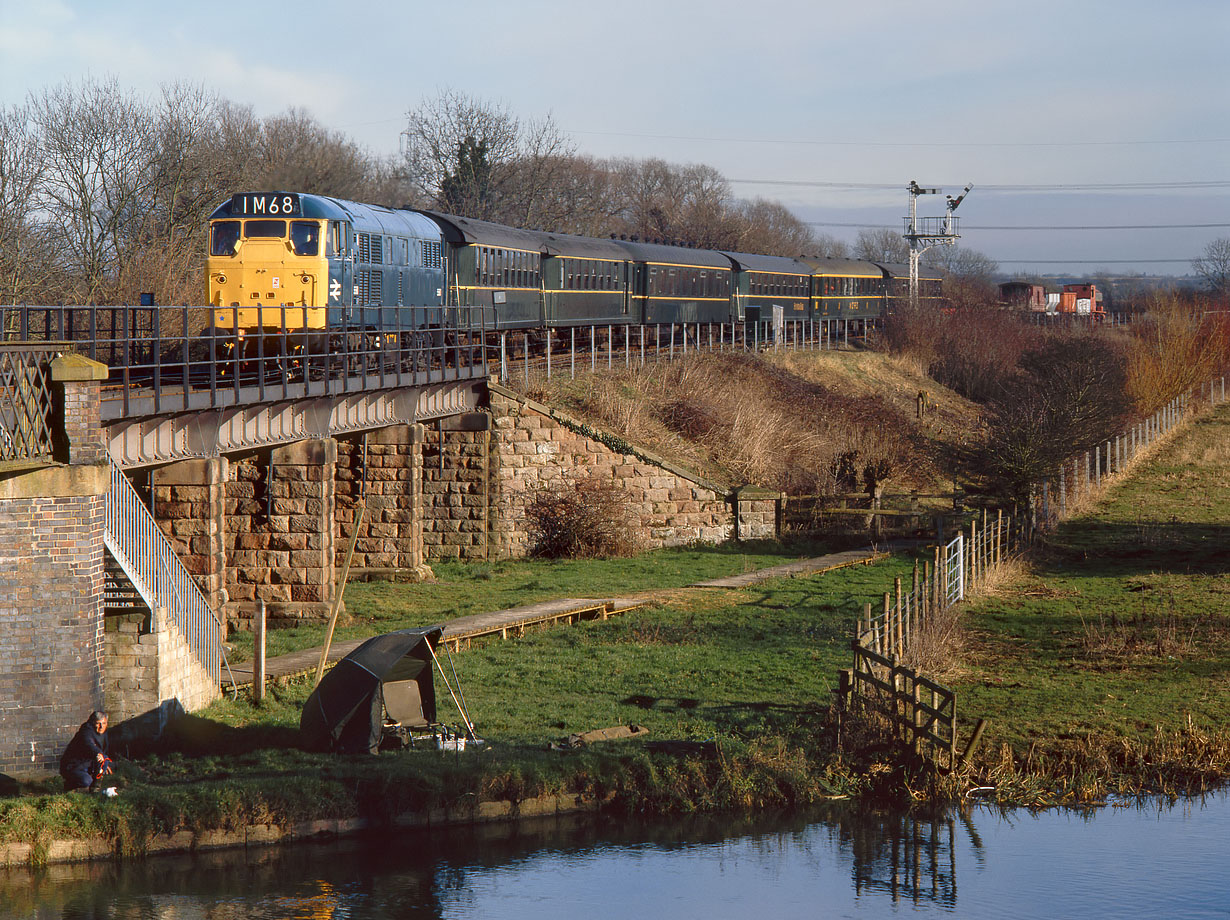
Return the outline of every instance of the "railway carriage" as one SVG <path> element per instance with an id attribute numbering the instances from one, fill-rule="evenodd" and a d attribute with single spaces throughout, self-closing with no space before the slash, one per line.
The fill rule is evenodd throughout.
<path id="1" fill-rule="evenodd" d="M 781 313 L 780 320 L 787 322 L 811 318 L 811 267 L 801 261 L 783 257 L 742 253 L 724 252 L 734 265 L 736 271 L 735 280 L 736 315 L 741 315 L 751 322 L 759 319 L 777 322 L 777 310 Z"/>
<path id="2" fill-rule="evenodd" d="M 634 314 L 628 288 L 630 266 L 628 253 L 614 241 L 559 234 L 545 234 L 543 241 L 543 290 L 545 319 L 548 326 L 559 327 L 586 325 L 623 325 L 640 322 L 639 316 Z"/>
<path id="3" fill-rule="evenodd" d="M 872 320 L 882 315 L 885 301 L 884 275 L 878 266 L 870 262 L 845 259 L 818 259 L 806 258 L 801 260 L 812 268 L 812 316 L 819 320 Z"/>
<path id="4" fill-rule="evenodd" d="M 648 324 L 667 323 L 726 323 L 743 317 L 734 312 L 736 305 L 733 295 L 734 272 L 730 258 L 718 252 L 621 240 L 616 244 L 627 253 L 630 260 L 629 292 L 632 313 L 640 318 L 634 321 Z"/>
<path id="5" fill-rule="evenodd" d="M 539 328 L 544 324 L 542 296 L 542 248 L 545 234 L 536 231 L 522 230 L 490 222 L 424 210 L 425 215 L 438 225 L 448 246 L 448 287 L 446 303 L 451 306 L 475 306 L 483 308 L 488 328 L 511 329 Z"/>
<path id="6" fill-rule="evenodd" d="M 877 263 L 884 273 L 886 298 L 885 307 L 888 312 L 895 307 L 909 302 L 909 288 L 910 272 L 908 263 Z M 919 298 L 921 303 L 938 303 L 942 298 L 942 273 L 924 263 L 919 265 Z"/>

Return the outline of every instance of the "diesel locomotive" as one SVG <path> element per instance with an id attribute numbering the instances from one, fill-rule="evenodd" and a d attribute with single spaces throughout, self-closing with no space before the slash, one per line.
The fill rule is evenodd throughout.
<path id="1" fill-rule="evenodd" d="M 587 325 L 780 322 L 796 320 L 852 322 L 863 327 L 884 315 L 908 284 L 908 267 L 857 260 L 800 258 L 705 250 L 637 241 L 591 238 L 517 228 L 428 210 L 392 209 L 317 195 L 282 192 L 238 193 L 218 207 L 210 217 L 207 295 L 215 328 L 246 334 L 322 330 L 360 315 L 366 323 L 404 328 L 446 326 L 450 307 L 480 308 L 488 331 L 550 330 Z M 928 272 L 922 282 L 921 296 L 932 300 L 942 294 L 940 277 Z"/>

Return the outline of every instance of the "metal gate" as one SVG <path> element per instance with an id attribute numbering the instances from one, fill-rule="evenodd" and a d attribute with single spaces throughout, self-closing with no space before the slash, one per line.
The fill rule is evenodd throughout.
<path id="1" fill-rule="evenodd" d="M 947 604 L 951 605 L 963 599 L 965 590 L 964 567 L 964 535 L 960 533 L 945 548 L 944 558 L 945 574 L 944 581 Z"/>

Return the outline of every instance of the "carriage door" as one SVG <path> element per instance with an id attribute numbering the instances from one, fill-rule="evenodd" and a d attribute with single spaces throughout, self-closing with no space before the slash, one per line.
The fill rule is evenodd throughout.
<path id="1" fill-rule="evenodd" d="M 329 235 L 329 262 L 331 266 L 327 302 L 328 307 L 352 306 L 354 302 L 354 276 L 353 231 L 347 223 L 340 221 L 331 221 Z"/>

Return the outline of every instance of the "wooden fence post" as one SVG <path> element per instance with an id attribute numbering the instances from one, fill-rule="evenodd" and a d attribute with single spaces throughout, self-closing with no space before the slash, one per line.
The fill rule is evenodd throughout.
<path id="1" fill-rule="evenodd" d="M 902 614 L 902 602 L 901 579 L 898 575 L 894 580 L 894 613 L 896 624 L 895 639 L 896 657 L 901 658 L 904 654 L 906 638 Z"/>

